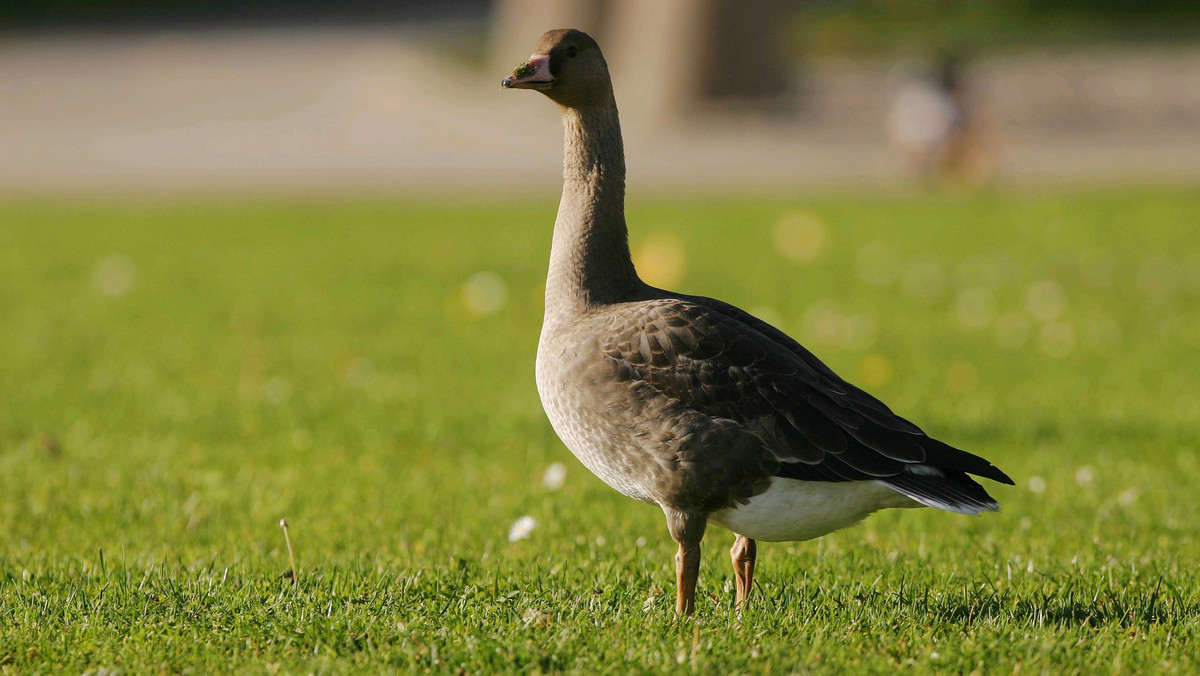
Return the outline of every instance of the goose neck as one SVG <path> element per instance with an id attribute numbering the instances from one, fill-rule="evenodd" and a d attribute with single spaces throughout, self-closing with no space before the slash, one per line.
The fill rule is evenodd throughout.
<path id="1" fill-rule="evenodd" d="M 624 213 L 625 169 L 622 139 L 615 103 L 585 109 L 563 108 L 564 144 L 564 187 L 555 227 L 547 286 L 547 314 L 581 310 L 593 305 L 625 300 L 640 284 L 631 259 Z"/>

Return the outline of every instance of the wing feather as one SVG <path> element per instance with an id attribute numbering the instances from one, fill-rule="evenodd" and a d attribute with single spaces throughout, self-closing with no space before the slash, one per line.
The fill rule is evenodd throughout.
<path id="1" fill-rule="evenodd" d="M 963 474 L 970 473 L 1011 484 L 1011 479 L 988 461 L 928 437 L 919 427 L 897 415 L 872 395 L 845 382 L 810 352 L 777 329 L 732 306 L 712 299 L 688 296 L 641 301 L 636 312 L 613 312 L 614 326 L 603 334 L 615 337 L 602 346 L 602 354 L 617 363 L 610 374 L 647 386 L 710 420 L 728 421 L 753 434 L 777 462 L 776 476 L 809 481 L 860 481 L 896 477 L 896 489 L 928 504 L 940 500 L 978 509 L 987 504 L 986 492 Z M 962 481 L 950 481 L 944 493 L 934 495 L 942 477 L 926 476 L 913 480 L 908 467 L 917 464 L 949 470 L 947 476 L 962 475 Z M 747 463 L 761 462 L 756 456 Z M 963 480 L 979 490 L 969 489 Z"/>

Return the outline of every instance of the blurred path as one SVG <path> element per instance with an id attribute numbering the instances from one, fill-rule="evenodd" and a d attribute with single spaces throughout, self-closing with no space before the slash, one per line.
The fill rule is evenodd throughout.
<path id="1" fill-rule="evenodd" d="M 540 97 L 498 88 L 503 73 L 478 74 L 468 58 L 454 56 L 453 40 L 417 40 L 399 31 L 355 29 L 132 34 L 78 37 L 9 38 L 0 44 L 0 194 L 137 194 L 144 191 L 167 192 L 421 193 L 441 196 L 554 193 L 558 186 L 560 147 L 557 112 Z M 853 110 L 853 101 L 838 104 L 867 122 L 838 124 L 835 110 L 831 122 L 806 125 L 738 116 L 698 115 L 696 123 L 664 130 L 626 129 L 632 194 L 687 190 L 776 193 L 815 186 L 872 184 L 904 180 L 903 166 L 885 143 L 882 121 Z M 1135 179 L 1184 181 L 1200 179 L 1200 129 L 1187 127 L 1156 131 L 1152 125 L 1133 134 L 1100 128 L 1019 134 L 1000 128 L 1002 181 Z M 813 77 L 838 77 L 836 68 Z"/>

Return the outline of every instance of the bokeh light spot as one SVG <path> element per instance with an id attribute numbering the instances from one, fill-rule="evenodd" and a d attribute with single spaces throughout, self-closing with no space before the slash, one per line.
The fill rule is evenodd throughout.
<path id="1" fill-rule="evenodd" d="M 804 334 L 817 342 L 832 345 L 839 345 L 843 342 L 845 333 L 843 316 L 834 302 L 828 299 L 819 299 L 811 304 L 805 312 L 802 321 Z"/>
<path id="2" fill-rule="evenodd" d="M 806 211 L 789 211 L 782 215 L 775 226 L 774 237 L 774 244 L 778 253 L 789 260 L 800 263 L 811 262 L 820 256 L 825 249 L 828 241 L 828 230 L 823 221 L 816 215 Z"/>
<path id="3" fill-rule="evenodd" d="M 1028 289 L 1026 296 L 1026 308 L 1030 316 L 1042 322 L 1050 322 L 1059 318 L 1063 313 L 1067 305 L 1066 295 L 1061 286 L 1056 281 L 1048 279 L 1035 281 Z"/>
<path id="4" fill-rule="evenodd" d="M 859 374 L 864 387 L 871 389 L 882 388 L 892 381 L 894 374 L 894 369 L 890 361 L 882 355 L 873 354 L 866 357 L 859 365 Z"/>
<path id="5" fill-rule="evenodd" d="M 481 271 L 472 275 L 464 284 L 461 291 L 463 303 L 468 312 L 476 316 L 483 316 L 494 315 L 503 309 L 507 301 L 508 291 L 504 280 L 496 273 L 489 271 Z"/>
<path id="6" fill-rule="evenodd" d="M 682 241 L 672 233 L 660 232 L 651 235 L 642 240 L 633 253 L 634 263 L 640 277 L 650 285 L 663 288 L 675 287 L 682 281 L 686 273 L 686 252 Z"/>

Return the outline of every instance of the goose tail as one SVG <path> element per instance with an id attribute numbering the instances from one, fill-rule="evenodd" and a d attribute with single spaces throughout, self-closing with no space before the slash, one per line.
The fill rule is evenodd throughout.
<path id="1" fill-rule="evenodd" d="M 941 470 L 937 468 L 921 465 L 913 468 L 928 468 L 928 472 L 912 471 L 881 479 L 882 483 L 923 505 L 950 512 L 978 515 L 984 512 L 999 512 L 999 503 L 988 494 L 982 486 L 962 472 Z"/>

